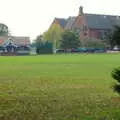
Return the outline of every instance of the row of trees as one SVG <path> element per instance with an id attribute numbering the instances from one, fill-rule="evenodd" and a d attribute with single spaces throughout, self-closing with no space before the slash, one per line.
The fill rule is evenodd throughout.
<path id="1" fill-rule="evenodd" d="M 57 48 L 68 49 L 80 47 L 81 43 L 80 45 L 80 41 L 79 37 L 75 32 L 71 31 L 65 31 L 65 30 L 61 28 L 59 24 L 53 24 L 48 31 L 43 34 L 43 38 L 44 40 L 48 40 L 52 42 L 53 44 L 53 49 L 59 49 Z"/>
<path id="2" fill-rule="evenodd" d="M 35 41 L 36 46 L 40 46 L 38 45 L 49 41 L 50 42 L 52 43 L 53 47 L 52 49 L 54 50 L 58 49 L 62 48 L 60 49 L 64 49 L 67 50 L 68 49 L 80 47 L 81 43 L 79 37 L 75 32 L 71 31 L 66 31 L 59 26 L 58 24 L 55 24 L 51 26 L 50 29 L 41 36 L 42 35 L 38 36 L 37 37 Z"/>
<path id="3" fill-rule="evenodd" d="M 73 31 L 65 31 L 65 30 L 61 28 L 59 24 L 53 24 L 47 32 L 45 32 L 41 37 L 41 35 L 36 38 L 36 42 L 34 43 L 39 44 L 42 42 L 42 43 L 46 41 L 48 41 L 52 43 L 53 45 L 53 49 L 61 49 L 59 48 L 66 49 L 77 48 L 81 46 L 83 47 L 92 48 L 112 48 L 110 49 L 114 48 L 115 45 L 120 46 L 120 28 L 119 26 L 115 26 L 113 31 L 109 33 L 106 37 L 106 40 L 95 40 L 93 39 L 89 40 L 81 41 L 77 33 Z"/>

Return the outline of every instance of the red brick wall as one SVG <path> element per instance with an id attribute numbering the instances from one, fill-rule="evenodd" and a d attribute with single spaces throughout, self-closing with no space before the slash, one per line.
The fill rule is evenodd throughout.
<path id="1" fill-rule="evenodd" d="M 92 38 L 98 39 L 99 37 L 99 31 L 101 30 L 93 29 L 89 29 L 89 37 Z"/>
<path id="2" fill-rule="evenodd" d="M 73 25 L 72 24 L 72 29 L 77 30 L 75 29 L 80 29 L 80 38 L 83 40 L 88 38 L 88 29 L 87 22 L 86 23 L 86 18 L 83 14 L 82 16 L 79 15 L 76 19 Z M 87 29 L 86 31 L 84 31 L 84 27 L 86 27 Z"/>
<path id="3" fill-rule="evenodd" d="M 108 31 L 108 29 L 89 29 L 89 36 L 90 38 L 101 39 L 100 37 L 102 37 L 101 31 L 102 32 Z"/>
<path id="4" fill-rule="evenodd" d="M 100 33 L 101 31 L 105 31 L 106 30 L 102 29 L 97 28 L 97 29 L 88 28 L 87 20 L 85 19 L 87 19 L 85 15 L 79 15 L 78 17 L 77 15 L 75 22 L 73 23 L 72 28 L 73 30 L 80 29 L 79 35 L 80 35 L 81 40 L 83 40 L 91 38 L 96 39 L 100 39 Z M 84 25 L 87 29 L 85 32 L 84 27 Z"/>

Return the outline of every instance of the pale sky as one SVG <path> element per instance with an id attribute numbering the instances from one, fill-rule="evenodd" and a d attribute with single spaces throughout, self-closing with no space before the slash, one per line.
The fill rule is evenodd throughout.
<path id="1" fill-rule="evenodd" d="M 6 24 L 11 32 L 12 35 L 19 36 L 30 36 L 32 41 L 37 35 L 41 34 L 48 29 L 55 17 L 66 18 L 70 16 L 76 16 L 78 15 L 79 7 L 80 6 L 82 5 L 84 8 L 84 12 L 87 13 L 92 13 L 107 14 L 120 15 L 120 7 L 119 0 L 0 0 L 0 22 Z"/>

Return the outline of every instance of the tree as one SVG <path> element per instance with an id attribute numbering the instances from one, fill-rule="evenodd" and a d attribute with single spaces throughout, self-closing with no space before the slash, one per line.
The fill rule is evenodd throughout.
<path id="1" fill-rule="evenodd" d="M 43 41 L 43 37 L 44 36 L 40 35 L 36 37 L 35 42 L 37 44 L 42 42 Z"/>
<path id="2" fill-rule="evenodd" d="M 8 27 L 4 24 L 0 24 L 0 36 L 8 36 L 9 34 Z"/>
<path id="3" fill-rule="evenodd" d="M 39 53 L 40 47 L 43 42 L 43 37 L 44 36 L 40 35 L 35 38 L 37 39 L 35 39 L 33 44 L 32 45 L 36 47 L 36 53 Z"/>
<path id="4" fill-rule="evenodd" d="M 116 26 L 115 25 L 114 30 L 111 37 L 110 43 L 112 47 L 116 46 L 120 46 L 120 26 Z"/>
<path id="5" fill-rule="evenodd" d="M 118 93 L 119 95 L 120 93 L 120 66 L 119 68 L 115 68 L 112 72 L 112 77 L 119 83 L 116 83 L 113 87 L 114 91 Z"/>
<path id="6" fill-rule="evenodd" d="M 65 49 L 65 50 L 69 49 L 76 48 L 80 47 L 81 43 L 80 45 L 80 41 L 79 37 L 75 32 L 71 31 L 65 31 L 62 35 L 61 44 L 61 48 Z"/>
<path id="7" fill-rule="evenodd" d="M 106 45 L 107 50 L 108 49 L 112 49 L 114 45 L 113 45 L 111 41 L 112 39 L 113 30 L 109 30 L 103 34 L 105 34 L 105 38 L 102 40 Z"/>
<path id="8" fill-rule="evenodd" d="M 59 48 L 60 45 L 60 41 L 62 33 L 64 32 L 63 28 L 60 28 L 62 27 L 58 24 L 53 24 L 49 29 L 48 31 L 44 33 L 43 38 L 44 40 L 51 41 L 53 43 L 54 49 Z"/>
<path id="9" fill-rule="evenodd" d="M 52 53 L 52 45 L 51 41 L 49 41 L 43 40 L 43 36 L 42 35 L 39 35 L 39 37 L 38 35 L 34 41 L 36 41 L 31 45 L 36 47 L 36 53 L 39 54 L 45 54 Z"/>

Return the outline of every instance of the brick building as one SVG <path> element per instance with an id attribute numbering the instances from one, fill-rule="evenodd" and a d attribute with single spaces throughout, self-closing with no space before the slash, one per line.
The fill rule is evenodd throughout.
<path id="1" fill-rule="evenodd" d="M 66 30 L 73 30 L 77 32 L 80 36 L 80 37 L 82 40 L 87 39 L 106 39 L 107 34 L 112 30 L 113 30 L 114 26 L 116 25 L 120 25 L 120 16 L 109 15 L 93 14 L 84 13 L 83 11 L 83 7 L 80 7 L 79 10 L 79 14 L 75 17 L 69 17 L 68 19 L 60 18 L 55 18 L 53 22 L 53 24 L 60 24 L 60 26 Z"/>

